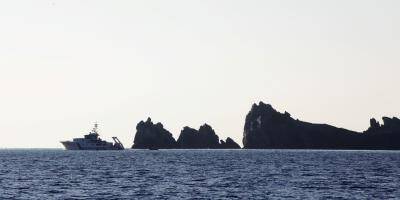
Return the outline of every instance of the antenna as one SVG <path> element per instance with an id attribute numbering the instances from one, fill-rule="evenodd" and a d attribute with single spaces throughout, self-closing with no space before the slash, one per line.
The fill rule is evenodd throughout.
<path id="1" fill-rule="evenodd" d="M 92 129 L 92 133 L 98 134 L 98 122 L 95 122 L 94 124 L 94 128 Z"/>

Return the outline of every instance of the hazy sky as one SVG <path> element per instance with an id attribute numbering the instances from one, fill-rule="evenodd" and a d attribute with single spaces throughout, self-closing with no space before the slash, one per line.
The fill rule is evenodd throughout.
<path id="1" fill-rule="evenodd" d="M 280 111 L 289 111 L 293 117 L 312 122 L 326 123 L 360 131 L 367 128 L 371 117 L 400 116 L 400 0 L 347 0 L 327 1 L 315 0 L 259 1 L 207 0 L 195 1 L 182 0 L 104 1 L 96 0 L 90 1 L 80 0 L 24 1 L 6 0 L 0 3 L 0 147 L 62 147 L 59 141 L 81 136 L 89 131 L 95 121 L 100 122 L 101 137 L 110 141 L 112 136 L 118 136 L 127 147 L 132 145 L 136 124 L 150 116 L 157 122 L 161 121 L 177 138 L 183 126 L 197 127 L 206 122 L 210 124 L 221 138 L 231 137 L 241 144 L 245 116 L 254 102 L 263 101 L 271 104 Z"/>

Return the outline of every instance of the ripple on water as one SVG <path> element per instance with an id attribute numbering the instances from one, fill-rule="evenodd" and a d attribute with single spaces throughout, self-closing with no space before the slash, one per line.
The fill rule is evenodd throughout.
<path id="1" fill-rule="evenodd" d="M 393 151 L 327 151 L 277 150 L 161 150 L 156 152 L 141 150 L 90 152 L 74 152 L 59 150 L 0 150 L 0 199 L 130 199 L 134 198 L 143 199 L 149 198 L 156 199 L 183 199 L 192 197 L 200 199 L 260 199 L 271 198 L 284 199 L 288 198 L 299 199 L 324 199 L 328 198 L 343 199 L 368 199 L 372 198 L 379 199 L 400 198 L 400 190 L 398 186 L 400 179 L 400 153 Z"/>

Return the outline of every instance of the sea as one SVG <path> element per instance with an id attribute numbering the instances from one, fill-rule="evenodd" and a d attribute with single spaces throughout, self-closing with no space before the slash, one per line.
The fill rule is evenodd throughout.
<path id="1" fill-rule="evenodd" d="M 59 149 L 2 149 L 0 153 L 0 199 L 400 199 L 400 151 L 395 151 L 290 150 L 155 150 L 93 151 L 67 151 Z"/>

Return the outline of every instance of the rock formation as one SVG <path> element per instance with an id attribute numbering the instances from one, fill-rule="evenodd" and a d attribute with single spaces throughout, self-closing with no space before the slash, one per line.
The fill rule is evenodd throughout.
<path id="1" fill-rule="evenodd" d="M 219 139 L 212 127 L 207 124 L 205 124 L 199 128 L 199 130 L 196 130 L 192 128 L 188 127 L 184 127 L 177 141 L 178 147 L 184 149 L 216 149 L 227 148 L 225 149 L 234 148 L 239 148 L 241 147 L 230 138 L 228 138 L 226 142 L 222 141 L 222 139 L 220 144 Z"/>
<path id="2" fill-rule="evenodd" d="M 220 140 L 220 148 L 223 149 L 239 149 L 241 148 L 234 140 L 229 137 L 225 140 L 227 141 Z"/>
<path id="3" fill-rule="evenodd" d="M 381 126 L 374 118 L 370 120 L 371 127 L 366 131 L 362 133 L 348 130 L 324 124 L 314 124 L 293 119 L 288 112 L 282 113 L 275 110 L 271 105 L 260 102 L 259 105 L 254 104 L 246 117 L 243 141 L 244 148 L 281 148 L 290 149 L 294 148 L 303 149 L 400 149 L 400 119 L 383 117 L 384 125 Z"/>
<path id="4" fill-rule="evenodd" d="M 176 142 L 171 133 L 163 127 L 161 123 L 154 124 L 149 117 L 146 122 L 142 121 L 137 124 L 136 130 L 136 134 L 134 138 L 134 143 L 132 148 L 137 149 L 203 149 L 231 149 L 240 148 L 240 146 L 230 138 L 228 137 L 226 141 L 219 142 L 219 138 L 216 134 L 212 127 L 207 124 L 202 125 L 199 130 L 193 129 L 189 127 L 184 127 L 177 141 Z"/>
<path id="5" fill-rule="evenodd" d="M 176 148 L 177 146 L 176 142 L 172 135 L 168 130 L 164 129 L 163 125 L 161 123 L 153 124 L 153 123 L 149 117 L 146 122 L 141 121 L 137 125 L 136 130 L 137 130 L 132 148 L 139 149 L 149 149 L 153 148 L 158 149 L 167 149 Z"/>
<path id="6" fill-rule="evenodd" d="M 191 149 L 202 148 L 202 146 L 204 145 L 200 144 L 199 134 L 197 130 L 186 126 L 187 127 L 184 127 L 180 134 L 179 139 L 178 137 L 177 143 L 178 147 L 184 149 Z"/>

